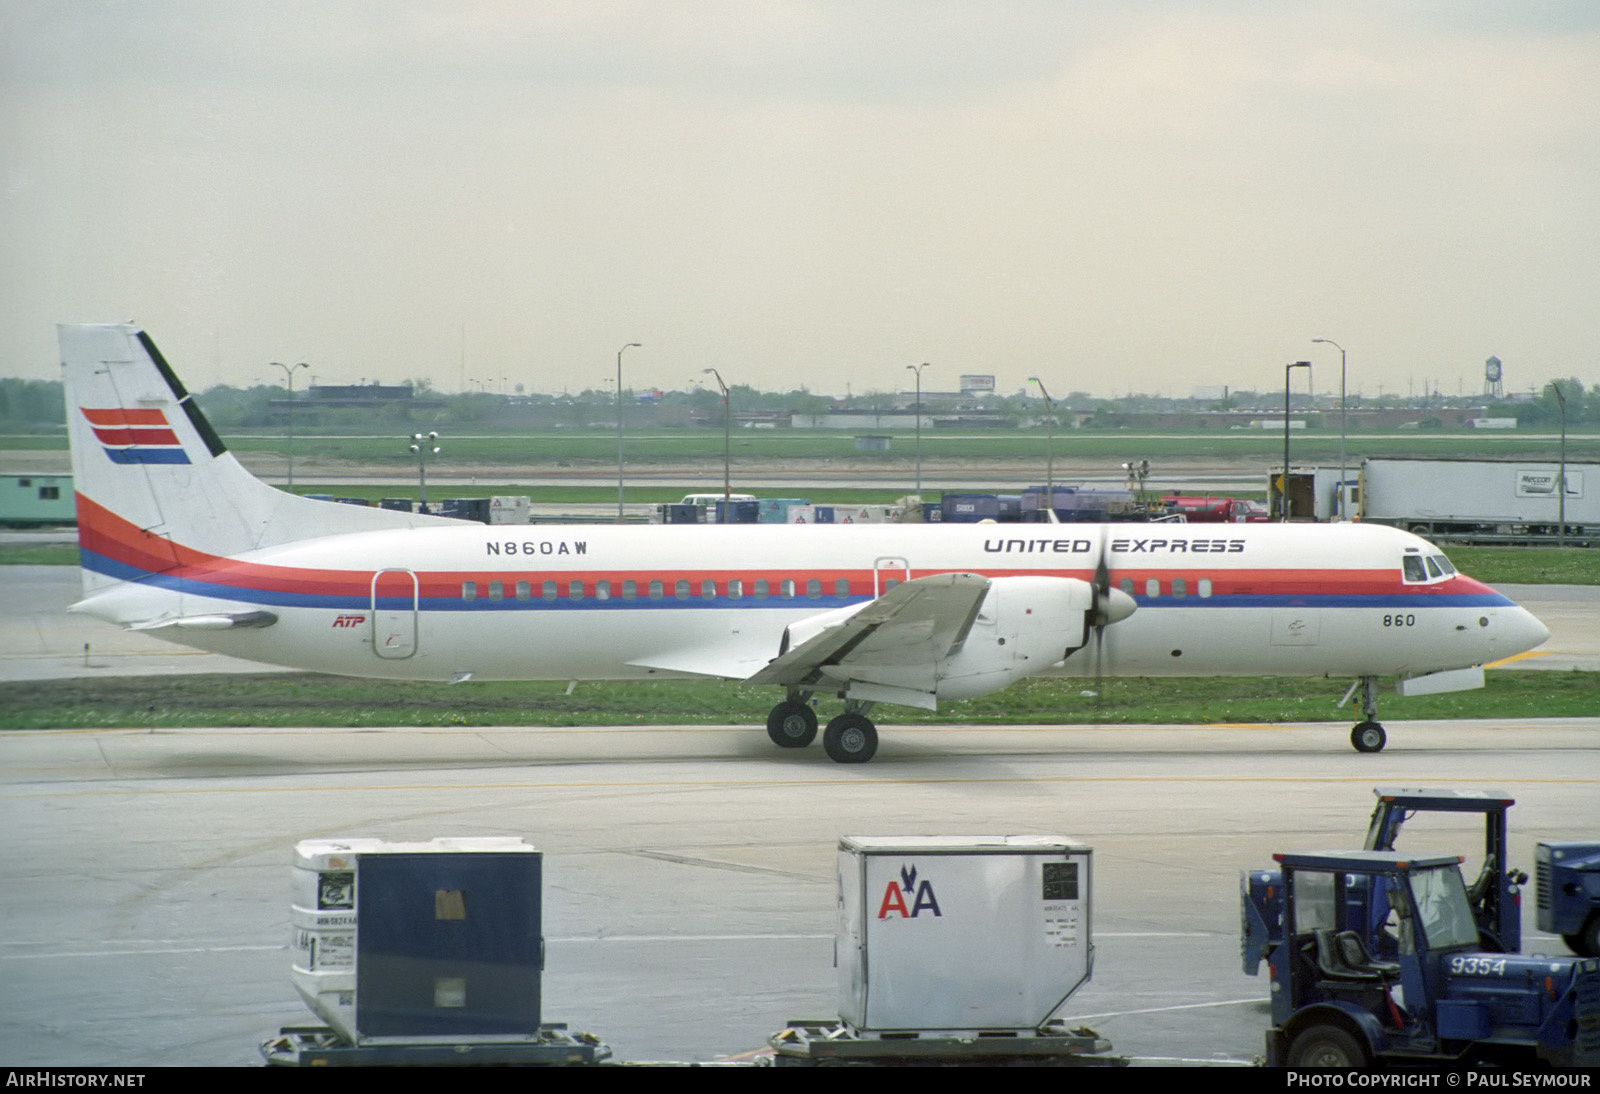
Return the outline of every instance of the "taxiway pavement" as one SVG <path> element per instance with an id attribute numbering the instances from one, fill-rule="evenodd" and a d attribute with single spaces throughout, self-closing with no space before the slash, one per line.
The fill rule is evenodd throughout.
<path id="1" fill-rule="evenodd" d="M 1238 874 L 1280 850 L 1350 848 L 1361 841 L 1375 784 L 1495 787 L 1512 794 L 1513 863 L 1530 870 L 1535 840 L 1593 838 L 1600 830 L 1600 718 L 1503 722 L 1390 722 L 1390 747 L 1376 756 L 1353 753 L 1342 726 L 886 728 L 878 759 L 858 768 L 827 763 L 819 748 L 784 754 L 753 727 L 514 729 L 42 731 L 0 733 L 0 821 L 6 834 L 0 904 L 0 1057 L 9 1065 L 249 1065 L 279 1026 L 312 1021 L 289 982 L 288 878 L 294 842 L 319 837 L 521 836 L 545 851 L 545 1018 L 595 1033 L 625 1060 L 709 1060 L 751 1054 L 788 1020 L 838 1014 L 834 961 L 835 849 L 840 835 L 1031 833 L 1071 837 L 1094 847 L 1092 931 L 1097 950 L 1094 978 L 1061 1012 L 1096 1029 L 1137 1062 L 1245 1063 L 1261 1050 L 1267 983 L 1238 967 Z M 1482 840 L 1471 819 L 1407 827 L 1407 847 L 1474 854 Z M 1523 910 L 1527 949 L 1562 953 L 1560 941 L 1534 934 L 1531 904 Z"/>

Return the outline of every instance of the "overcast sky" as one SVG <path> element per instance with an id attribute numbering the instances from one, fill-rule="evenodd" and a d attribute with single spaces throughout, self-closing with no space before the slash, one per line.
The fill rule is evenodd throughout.
<path id="1" fill-rule="evenodd" d="M 685 388 L 712 365 L 731 383 L 838 393 L 911 387 L 907 365 L 926 361 L 925 389 L 951 390 L 962 373 L 994 373 L 1007 394 L 1038 374 L 1054 393 L 1190 392 L 1203 385 L 1281 389 L 1285 362 L 1310 357 L 1319 391 L 1337 391 L 1339 353 L 1310 339 L 1334 338 L 1348 349 L 1351 390 L 1481 392 L 1485 357 L 1504 359 L 1508 391 L 1570 375 L 1600 385 L 1600 3 L 1233 0 L 902 2 L 863 0 L 550 0 L 419 3 L 405 0 L 0 0 L 0 375 L 56 376 L 55 323 L 138 321 L 192 386 L 282 381 L 268 361 L 307 361 L 322 384 L 427 377 L 444 390 L 503 383 L 547 391 L 603 386 L 624 343 L 627 386 Z"/>

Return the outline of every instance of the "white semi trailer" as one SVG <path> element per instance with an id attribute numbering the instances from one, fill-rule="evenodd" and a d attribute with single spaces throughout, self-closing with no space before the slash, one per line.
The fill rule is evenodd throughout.
<path id="1" fill-rule="evenodd" d="M 1600 541 L 1600 463 L 1571 461 L 1488 460 L 1368 458 L 1361 462 L 1357 509 L 1361 519 L 1405 528 L 1423 536 L 1484 542 L 1554 542 L 1563 538 L 1572 545 Z"/>

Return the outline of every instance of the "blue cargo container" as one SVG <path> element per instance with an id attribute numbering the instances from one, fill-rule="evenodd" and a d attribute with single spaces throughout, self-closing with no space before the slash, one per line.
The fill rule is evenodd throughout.
<path id="1" fill-rule="evenodd" d="M 940 504 L 942 522 L 975 522 L 1000 519 L 1001 503 L 998 495 L 969 493 L 945 493 Z"/>
<path id="2" fill-rule="evenodd" d="M 440 515 L 457 519 L 477 521 L 486 524 L 490 521 L 490 498 L 459 498 L 457 499 L 445 499 L 434 508 L 434 512 Z"/>
<path id="3" fill-rule="evenodd" d="M 758 523 L 760 519 L 760 501 L 737 501 L 729 502 L 719 501 L 716 505 L 716 523 L 722 524 L 729 523 L 735 524 Z"/>

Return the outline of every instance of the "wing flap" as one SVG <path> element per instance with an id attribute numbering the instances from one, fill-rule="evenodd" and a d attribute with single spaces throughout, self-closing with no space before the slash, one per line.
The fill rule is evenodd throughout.
<path id="1" fill-rule="evenodd" d="M 826 677 L 844 680 L 856 675 L 871 678 L 874 668 L 897 666 L 927 666 L 931 678 L 933 664 L 948 655 L 963 643 L 990 587 L 990 580 L 979 575 L 951 573 L 918 578 L 899 584 L 858 611 L 795 645 L 745 680 L 752 684 L 804 685 Z"/>

